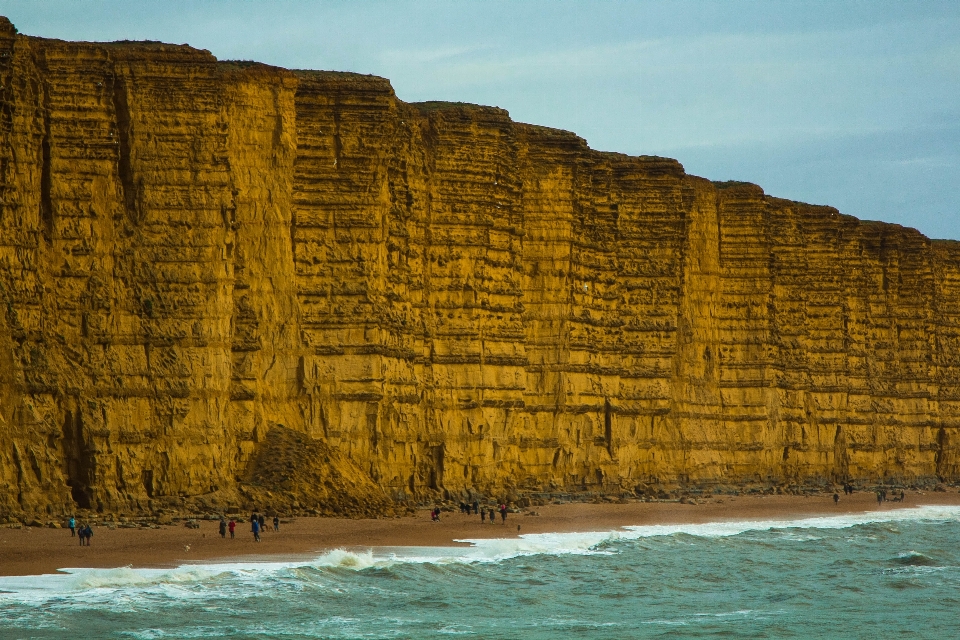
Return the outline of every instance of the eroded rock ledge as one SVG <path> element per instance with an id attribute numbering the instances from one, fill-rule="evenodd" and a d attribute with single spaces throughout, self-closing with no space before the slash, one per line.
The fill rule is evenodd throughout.
<path id="1" fill-rule="evenodd" d="M 147 511 L 193 499 L 225 504 L 263 495 L 258 476 L 283 485 L 304 477 L 303 499 L 322 502 L 338 491 L 370 500 L 413 500 L 474 492 L 495 495 L 558 491 L 615 492 L 668 485 L 796 484 L 843 479 L 956 480 L 960 393 L 960 245 L 894 225 L 860 221 L 831 209 L 772 198 L 754 184 L 714 183 L 687 174 L 676 160 L 595 152 L 572 133 L 513 122 L 502 109 L 450 103 L 404 104 L 384 78 L 217 61 L 208 51 L 156 43 L 73 43 L 22 36 L 4 19 L 0 35 L 0 512 L 59 513 L 81 507 L 117 512 Z M 276 427 L 283 426 L 290 460 L 325 456 L 337 464 L 276 478 L 253 469 Z"/>

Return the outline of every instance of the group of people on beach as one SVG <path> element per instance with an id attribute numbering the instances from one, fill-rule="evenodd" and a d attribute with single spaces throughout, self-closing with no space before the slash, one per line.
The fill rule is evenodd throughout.
<path id="1" fill-rule="evenodd" d="M 79 537 L 80 546 L 90 546 L 90 541 L 93 535 L 93 530 L 90 524 L 82 525 L 78 528 L 75 517 L 71 516 L 68 522 L 68 526 L 71 532 L 71 537 Z"/>
<path id="2" fill-rule="evenodd" d="M 876 490 L 876 495 L 878 506 L 888 500 L 887 495 L 887 490 L 881 487 Z M 891 499 L 892 502 L 903 502 L 905 498 L 905 492 L 901 489 L 898 496 L 896 489 L 893 492 L 893 496 Z M 843 491 L 845 495 L 852 495 L 855 491 L 855 490 L 852 484 L 845 482 L 843 486 Z M 835 504 L 839 503 L 840 497 L 838 493 L 834 493 L 833 500 Z"/>
<path id="3" fill-rule="evenodd" d="M 266 519 L 264 515 L 254 511 L 251 515 L 249 521 L 251 525 L 251 531 L 255 542 L 261 542 L 261 535 L 266 529 Z M 235 533 L 237 525 L 236 521 L 232 517 L 228 522 L 225 518 L 221 518 L 219 525 L 219 533 L 221 538 L 225 538 L 228 532 L 231 539 L 235 539 Z M 280 522 L 279 517 L 275 515 L 272 522 L 274 531 L 279 533 L 279 528 Z"/>
<path id="4" fill-rule="evenodd" d="M 488 516 L 491 524 L 495 524 L 496 520 L 496 513 L 499 512 L 501 517 L 501 523 L 505 525 L 508 509 L 506 503 L 500 503 L 496 508 L 492 507 L 482 507 L 476 499 L 472 504 L 463 502 L 460 503 L 460 513 L 468 515 L 472 514 L 476 515 L 479 514 L 481 518 L 481 524 L 485 523 Z M 434 522 L 440 522 L 441 507 L 437 506 L 431 512 L 431 520 Z"/>
<path id="5" fill-rule="evenodd" d="M 266 520 L 263 514 L 259 514 L 253 511 L 250 518 L 251 528 L 255 542 L 261 542 L 260 534 L 266 530 Z M 279 528 L 280 522 L 279 517 L 275 515 L 272 522 L 274 531 L 279 533 Z M 231 520 L 229 527 L 231 538 L 234 536 L 235 523 Z M 221 530 L 221 536 L 223 537 L 223 533 Z"/>
<path id="6" fill-rule="evenodd" d="M 219 533 L 221 538 L 225 538 L 228 531 L 231 539 L 235 538 L 236 521 L 232 518 L 228 522 L 225 518 L 221 517 L 219 524 Z"/>
<path id="7" fill-rule="evenodd" d="M 90 524 L 77 526 L 77 522 L 75 517 L 71 516 L 68 521 L 68 527 L 71 532 L 71 537 L 79 537 L 80 546 L 90 546 L 90 541 L 93 535 L 93 530 Z M 251 528 L 255 542 L 261 542 L 260 534 L 265 530 L 266 522 L 263 515 L 255 512 L 250 516 Z M 222 516 L 219 523 L 219 533 L 221 538 L 225 538 L 228 532 L 231 539 L 235 538 L 235 532 L 237 525 L 236 521 L 232 518 L 228 520 Z M 278 516 L 274 516 L 272 524 L 275 532 L 279 532 L 280 521 Z"/>
<path id="8" fill-rule="evenodd" d="M 881 488 L 876 491 L 878 506 L 884 502 L 888 500 L 887 495 L 887 489 Z M 896 491 L 893 491 L 893 496 L 891 499 L 892 502 L 903 502 L 905 498 L 904 491 L 901 489 L 898 496 Z"/>

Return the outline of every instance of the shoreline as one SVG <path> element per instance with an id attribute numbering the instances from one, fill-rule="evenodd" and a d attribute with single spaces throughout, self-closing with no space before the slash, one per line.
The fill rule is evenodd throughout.
<path id="1" fill-rule="evenodd" d="M 51 574 L 60 569 L 91 568 L 173 568 L 181 565 L 230 561 L 261 562 L 316 556 L 334 549 L 371 549 L 389 547 L 469 547 L 466 539 L 514 538 L 526 534 L 614 531 L 628 526 L 700 524 L 718 522 L 776 520 L 790 521 L 813 517 L 891 511 L 929 505 L 960 506 L 960 493 L 908 491 L 904 503 L 886 502 L 878 507 L 874 493 L 859 492 L 833 503 L 832 494 L 745 496 L 715 496 L 690 505 L 677 502 L 631 502 L 623 504 L 568 503 L 527 508 L 521 513 L 509 513 L 505 524 L 481 523 L 479 516 L 444 512 L 439 523 L 432 522 L 426 508 L 411 516 L 375 519 L 304 517 L 281 521 L 279 533 L 269 523 L 260 543 L 254 543 L 248 520 L 237 520 L 236 539 L 220 539 L 217 520 L 200 520 L 196 529 L 187 528 L 183 522 L 154 528 L 95 527 L 91 546 L 83 548 L 67 529 L 25 527 L 20 529 L 0 528 L 0 587 L 3 577 Z"/>

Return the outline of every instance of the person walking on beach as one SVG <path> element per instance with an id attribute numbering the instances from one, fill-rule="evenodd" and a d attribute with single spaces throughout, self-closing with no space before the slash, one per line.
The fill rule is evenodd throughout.
<path id="1" fill-rule="evenodd" d="M 833 500 L 835 504 L 835 505 L 839 503 L 840 498 L 838 493 L 835 492 L 833 496 Z"/>
<path id="2" fill-rule="evenodd" d="M 85 546 L 85 529 L 84 525 L 81 525 L 77 532 L 77 535 L 79 539 L 80 546 Z"/>
<path id="3" fill-rule="evenodd" d="M 71 537 L 74 537 L 76 534 L 76 522 L 75 517 L 71 516 L 68 522 L 68 526 L 71 532 Z"/>
<path id="4" fill-rule="evenodd" d="M 228 528 L 230 535 L 231 539 L 235 539 L 235 533 L 236 523 L 232 517 L 228 524 Z"/>
<path id="5" fill-rule="evenodd" d="M 484 524 L 486 519 L 486 510 L 485 509 L 481 510 L 480 509 L 481 523 L 482 524 Z"/>
<path id="6" fill-rule="evenodd" d="M 273 523 L 274 531 L 277 532 L 279 531 L 279 527 L 280 521 L 278 515 L 275 515 L 273 519 Z"/>
<path id="7" fill-rule="evenodd" d="M 261 532 L 265 532 L 265 519 L 264 515 L 260 514 L 258 518 L 259 528 Z"/>
<path id="8" fill-rule="evenodd" d="M 507 515 L 507 508 L 506 504 L 502 503 L 500 505 L 500 511 L 502 522 L 505 526 L 505 522 Z"/>
<path id="9" fill-rule="evenodd" d="M 480 501 L 476 500 L 473 503 L 473 508 L 475 516 L 479 511 L 479 502 Z"/>
<path id="10" fill-rule="evenodd" d="M 260 525 L 258 519 L 254 519 L 251 525 L 252 530 L 254 537 L 255 542 L 261 542 L 260 533 Z"/>
<path id="11" fill-rule="evenodd" d="M 225 538 L 227 530 L 227 524 L 224 518 L 221 518 L 219 524 L 219 533 L 221 536 L 221 538 Z"/>
<path id="12" fill-rule="evenodd" d="M 880 490 L 877 490 L 876 494 L 878 506 L 880 506 L 882 502 L 883 498 L 882 494 Z"/>
<path id="13" fill-rule="evenodd" d="M 82 535 L 85 540 L 85 546 L 90 546 L 91 540 L 93 533 L 92 527 L 88 523 L 83 529 Z"/>
<path id="14" fill-rule="evenodd" d="M 495 524 L 495 520 L 496 518 L 495 513 L 496 513 L 494 508 L 492 506 L 489 510 L 489 519 L 491 523 L 491 524 Z"/>

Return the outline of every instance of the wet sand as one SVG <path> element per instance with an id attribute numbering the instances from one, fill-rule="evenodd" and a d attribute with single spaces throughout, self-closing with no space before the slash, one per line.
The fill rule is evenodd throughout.
<path id="1" fill-rule="evenodd" d="M 960 493 L 954 492 L 907 492 L 905 503 L 887 502 L 878 507 L 874 493 L 863 492 L 841 497 L 840 505 L 834 505 L 831 493 L 806 496 L 718 496 L 701 500 L 700 505 L 671 502 L 612 504 L 574 503 L 533 507 L 507 515 L 506 524 L 481 524 L 479 516 L 444 513 L 439 523 L 431 522 L 428 510 L 419 511 L 416 516 L 362 520 L 304 517 L 280 524 L 280 532 L 274 532 L 270 521 L 260 543 L 254 542 L 249 523 L 238 519 L 235 539 L 220 539 L 217 521 L 199 521 L 200 529 L 189 529 L 181 522 L 156 529 L 132 529 L 95 526 L 91 547 L 80 547 L 77 538 L 72 538 L 68 529 L 32 528 L 0 528 L 0 576 L 50 574 L 60 568 L 167 567 L 196 562 L 243 559 L 249 561 L 315 554 L 334 548 L 350 549 L 392 546 L 455 546 L 457 539 L 512 537 L 522 534 L 553 532 L 606 531 L 632 525 L 675 524 L 796 518 L 916 507 L 920 505 L 960 505 Z"/>

